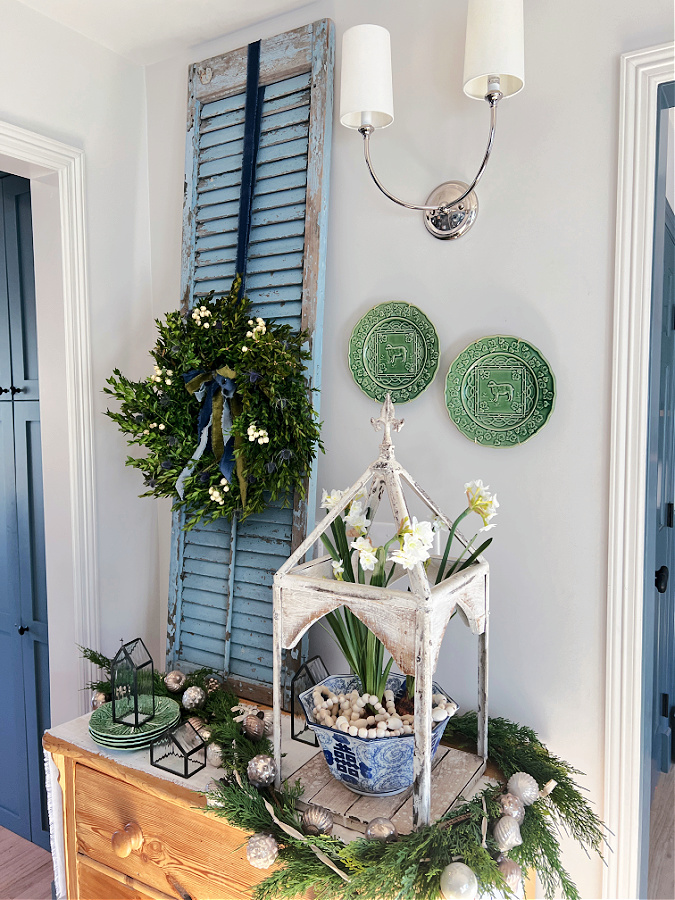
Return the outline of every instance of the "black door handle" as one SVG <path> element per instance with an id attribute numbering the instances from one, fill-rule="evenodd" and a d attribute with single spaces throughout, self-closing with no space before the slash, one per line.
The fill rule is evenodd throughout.
<path id="1" fill-rule="evenodd" d="M 19 627 L 18 631 L 20 635 L 22 635 L 27 632 L 29 631 L 29 627 L 23 625 Z"/>
<path id="2" fill-rule="evenodd" d="M 655 584 L 656 588 L 659 593 L 665 593 L 667 589 L 669 576 L 669 570 L 664 564 L 655 574 Z"/>
<path id="3" fill-rule="evenodd" d="M 14 385 L 10 385 L 10 390 L 13 396 L 17 394 L 22 392 L 22 388 L 15 387 Z"/>
<path id="4" fill-rule="evenodd" d="M 10 389 L 7 389 L 0 387 L 0 394 L 6 393 L 10 393 Z"/>

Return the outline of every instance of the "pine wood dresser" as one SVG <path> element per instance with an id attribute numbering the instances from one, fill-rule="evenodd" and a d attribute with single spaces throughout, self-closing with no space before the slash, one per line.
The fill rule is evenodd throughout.
<path id="1" fill-rule="evenodd" d="M 46 732 L 43 744 L 53 776 L 50 803 L 57 897 L 70 900 L 147 900 L 249 900 L 251 887 L 268 874 L 252 867 L 246 859 L 246 834 L 204 810 L 206 800 L 198 792 L 223 771 L 209 766 L 186 781 L 149 766 L 149 751 L 126 753 L 105 750 L 92 742 L 87 729 L 89 715 Z M 317 751 L 306 748 L 309 755 Z"/>

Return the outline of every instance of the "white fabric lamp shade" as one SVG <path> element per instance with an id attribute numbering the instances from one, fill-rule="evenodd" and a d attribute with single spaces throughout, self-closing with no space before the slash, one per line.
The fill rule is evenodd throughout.
<path id="1" fill-rule="evenodd" d="M 384 27 L 370 24 L 362 24 L 349 29 L 343 34 L 342 51 L 342 68 L 340 110 L 340 122 L 347 127 L 357 129 L 364 125 L 372 125 L 374 129 L 388 126 L 394 119 L 391 62 L 390 35 Z"/>
<path id="2" fill-rule="evenodd" d="M 488 81 L 490 76 L 497 76 L 500 80 L 499 89 L 505 98 L 518 93 L 524 84 L 523 0 L 469 0 L 467 20 L 464 71 L 464 91 L 467 96 L 482 100 L 488 92 Z"/>

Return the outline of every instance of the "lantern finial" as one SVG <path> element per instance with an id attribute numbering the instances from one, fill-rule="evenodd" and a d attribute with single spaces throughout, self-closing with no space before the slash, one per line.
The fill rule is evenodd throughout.
<path id="1" fill-rule="evenodd" d="M 400 431 L 404 424 L 404 419 L 399 420 L 395 418 L 395 409 L 389 393 L 387 394 L 381 410 L 380 416 L 371 418 L 371 423 L 376 431 L 384 430 L 384 436 L 380 446 L 380 458 L 388 459 L 393 457 L 393 445 L 391 439 L 391 433 L 392 429 L 397 432 Z"/>

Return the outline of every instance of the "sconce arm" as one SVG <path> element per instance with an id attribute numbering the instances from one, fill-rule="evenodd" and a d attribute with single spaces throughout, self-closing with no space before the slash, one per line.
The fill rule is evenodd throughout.
<path id="1" fill-rule="evenodd" d="M 364 139 L 364 155 L 366 164 L 371 177 L 376 185 L 383 194 L 395 203 L 408 209 L 426 212 L 445 211 L 459 204 L 472 192 L 481 178 L 487 166 L 491 153 L 495 137 L 497 105 L 503 94 L 499 91 L 492 91 L 484 97 L 490 106 L 490 128 L 487 146 L 482 162 L 476 175 L 469 187 L 451 203 L 439 206 L 410 204 L 397 197 L 386 189 L 374 171 L 370 154 L 370 137 L 374 130 L 373 126 L 365 125 L 358 129 Z"/>

